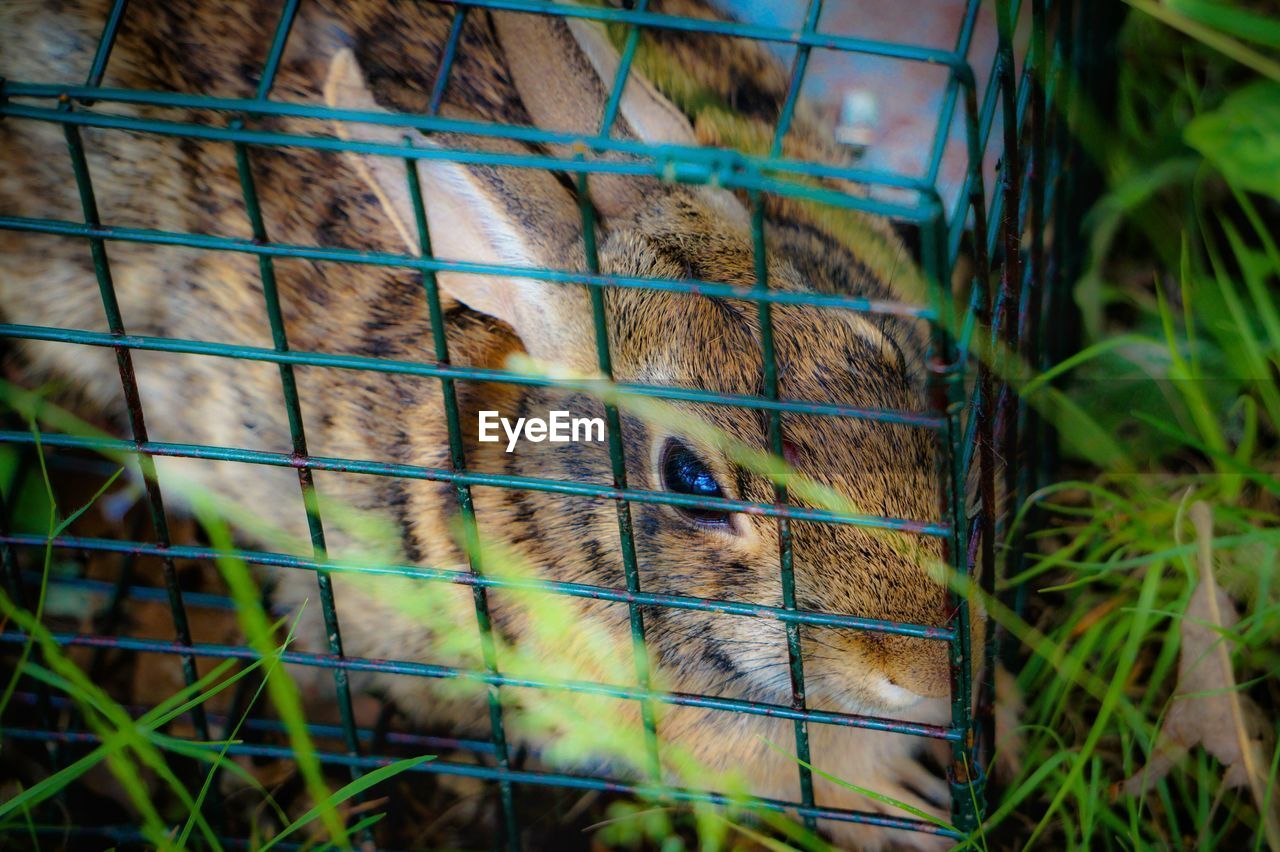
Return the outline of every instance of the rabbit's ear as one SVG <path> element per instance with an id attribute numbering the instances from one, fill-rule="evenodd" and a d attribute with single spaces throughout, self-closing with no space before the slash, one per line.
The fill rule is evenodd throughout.
<path id="1" fill-rule="evenodd" d="M 592 136 L 599 135 L 608 99 L 620 66 L 620 57 L 599 25 L 582 19 L 561 19 L 539 14 L 493 13 L 493 22 L 506 58 L 507 67 L 526 110 L 539 128 Z M 629 72 L 620 102 L 615 135 L 652 144 L 697 145 L 696 135 L 686 115 L 634 69 Z M 659 179 L 597 172 L 590 177 L 591 199 L 605 217 L 624 216 L 647 205 L 663 190 Z M 729 191 L 704 186 L 690 189 L 715 206 L 723 216 L 744 225 L 750 220 L 746 210 Z M 569 145 L 549 146 L 558 156 L 571 156 L 574 152 Z M 624 159 L 624 154 L 608 154 L 605 159 Z"/>
<path id="2" fill-rule="evenodd" d="M 479 264 L 578 270 L 584 268 L 579 210 L 572 197 L 548 171 L 459 164 L 438 158 L 419 159 L 419 172 L 433 254 L 441 258 Z M 585 370 L 594 368 L 589 301 L 583 286 L 541 281 L 513 274 L 497 275 L 441 271 L 437 276 L 443 289 L 459 302 L 511 325 L 532 356 Z M 382 206 L 411 253 L 419 254 L 414 206 L 404 162 L 394 157 L 348 153 L 347 158 Z M 378 106 L 350 49 L 343 49 L 331 61 L 324 89 L 326 103 L 332 107 L 364 111 L 385 111 Z M 360 140 L 403 146 L 406 131 L 382 125 L 361 125 Z M 438 138 L 450 146 L 475 150 L 479 144 L 443 134 L 429 139 L 415 131 L 408 132 L 423 147 L 439 148 Z M 515 144 L 490 139 L 483 145 L 493 152 L 528 153 Z M 338 136 L 349 139 L 349 126 L 344 122 L 333 122 Z"/>
<path id="3" fill-rule="evenodd" d="M 507 66 L 523 102 L 538 127 L 587 135 L 599 134 L 606 104 L 620 65 L 619 56 L 600 26 L 582 19 L 559 20 L 542 14 L 494 14 L 494 24 L 506 56 Z M 694 130 L 685 115 L 633 69 L 629 74 L 619 106 L 621 133 L 651 144 L 696 145 Z"/>

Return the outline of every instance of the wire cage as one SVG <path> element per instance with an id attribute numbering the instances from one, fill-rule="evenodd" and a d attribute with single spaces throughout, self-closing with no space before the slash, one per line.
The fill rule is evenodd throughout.
<path id="1" fill-rule="evenodd" d="M 805 820 L 859 822 L 961 838 L 983 815 L 990 689 L 972 702 L 974 673 L 991 670 L 1000 635 L 971 648 L 969 603 L 955 591 L 945 627 L 880 621 L 857 613 L 807 611 L 797 606 L 788 522 L 850 523 L 941 539 L 951 568 L 993 589 L 998 565 L 1018 565 L 1022 538 L 1001 549 L 1011 506 L 1036 489 L 1052 461 L 1052 439 L 1044 423 L 1020 401 L 1010 380 L 1015 355 L 1034 369 L 1052 365 L 1069 338 L 1069 283 L 1081 249 L 1075 229 L 1088 180 L 1068 132 L 1069 109 L 1099 77 L 1107 13 L 1089 0 L 974 0 L 936 5 L 949 24 L 949 42 L 929 46 L 838 31 L 828 25 L 845 4 L 810 0 L 789 22 L 758 15 L 704 19 L 651 11 L 648 2 L 594 5 L 528 0 L 469 0 L 457 6 L 427 114 L 371 114 L 276 99 L 272 87 L 302 0 L 283 1 L 254 98 L 112 88 L 102 85 L 119 32 L 132 13 L 126 0 L 111 3 L 87 79 L 51 82 L 0 79 L 0 122 L 43 122 L 61 127 L 84 215 L 76 221 L 0 213 L 0 230 L 85 240 L 109 330 L 0 324 L 0 337 L 106 349 L 116 354 L 130 431 L 112 438 L 27 429 L 19 418 L 0 437 L 19 458 L 5 485 L 4 564 L 10 597 L 32 609 L 42 586 L 37 564 L 42 551 L 119 556 L 117 577 L 49 576 L 48 585 L 107 601 L 93 632 L 58 632 L 55 641 L 67 647 L 177 658 L 187 684 L 197 680 L 197 659 L 254 659 L 258 651 L 233 639 L 221 643 L 193 641 L 193 610 L 230 608 L 229 598 L 189 587 L 178 564 L 214 560 L 216 547 L 179 543 L 155 458 L 178 457 L 243 465 L 247 477 L 260 465 L 295 470 L 303 495 L 312 493 L 314 472 L 450 482 L 465 516 L 473 521 L 470 488 L 539 489 L 617 503 L 623 588 L 550 581 L 547 593 L 610 601 L 629 610 L 633 638 L 643 650 L 646 611 L 675 607 L 785 624 L 793 699 L 788 704 L 663 692 L 650 687 L 639 650 L 634 686 L 540 683 L 504 675 L 490 655 L 483 671 L 459 672 L 429 660 L 367 660 L 344 654 L 327 559 L 322 506 L 305 501 L 313 556 L 237 550 L 247 563 L 316 573 L 330 653 L 286 652 L 288 662 L 332 670 L 338 713 L 333 723 L 311 725 L 316 738 L 340 744 L 319 757 L 360 774 L 387 763 L 400 750 L 470 747 L 475 761 L 436 760 L 413 771 L 480 778 L 495 790 L 506 844 L 519 848 L 522 788 L 553 787 L 633 793 L 671 802 L 729 802 L 722 791 L 518 766 L 504 729 L 501 693 L 508 688 L 582 689 L 645 705 L 646 732 L 656 741 L 652 705 L 704 707 L 791 720 L 797 757 L 808 763 L 811 726 L 848 726 L 937 739 L 950 748 L 951 828 L 916 818 L 834 808 L 816 800 L 810 768 L 798 764 L 800 799 L 756 803 Z M 937 520 L 841 515 L 789 507 L 784 487 L 775 502 L 732 507 L 774 517 L 780 528 L 781 601 L 774 605 L 646 591 L 636 567 L 630 506 L 672 498 L 628 485 L 618 407 L 605 405 L 613 481 L 607 485 L 469 473 L 461 447 L 454 386 L 468 382 L 534 381 L 502 370 L 450 365 L 436 276 L 441 270 L 490 271 L 430 256 L 271 241 L 249 164 L 256 151 L 278 147 L 355 152 L 416 162 L 429 157 L 475 158 L 474 151 L 417 148 L 271 130 L 263 122 L 280 116 L 484 135 L 535 144 L 576 146 L 572 155 L 529 153 L 490 155 L 494 165 L 553 170 L 584 188 L 589 177 L 613 169 L 677 182 L 720 185 L 753 201 L 772 193 L 888 218 L 916 245 L 920 270 L 941 296 L 930 306 L 910 309 L 930 325 L 928 412 L 859 411 L 832 401 L 781 399 L 769 308 L 792 303 L 871 313 L 906 310 L 869 299 L 771 290 L 766 274 L 764 220 L 753 206 L 757 283 L 749 290 L 709 281 L 628 279 L 599 272 L 592 207 L 582 205 L 587 271 L 520 270 L 541 281 L 588 285 L 597 327 L 598 367 L 611 379 L 610 346 L 601 321 L 607 287 L 651 288 L 737 299 L 757 304 L 764 359 L 764 394 L 750 399 L 685 387 L 625 385 L 632 394 L 755 408 L 767 418 L 771 448 L 782 456 L 786 414 L 886 418 L 936 436 L 942 499 Z M 771 141 L 758 151 L 643 145 L 610 132 L 581 136 L 525 127 L 465 124 L 433 114 L 463 44 L 462 21 L 492 9 L 605 22 L 625 34 L 606 116 L 613 116 L 648 32 L 690 32 L 759 42 L 789 61 L 790 81 Z M 134 227 L 110 222 L 97 207 L 84 130 L 223 142 L 235 150 L 251 238 Z M 273 347 L 257 347 L 132 333 L 114 292 L 111 253 L 120 242 L 244 254 L 257 258 Z M 381 266 L 422 277 L 433 331 L 418 361 L 291 350 L 275 281 L 275 264 L 292 260 Z M 309 454 L 294 370 L 314 367 L 438 378 L 451 415 L 449 469 Z M 292 441 L 291 453 L 150 440 L 132 357 L 140 351 L 278 364 Z M 916 127 L 921 163 L 880 158 L 875 143 L 851 165 L 789 159 L 782 146 L 818 55 L 860 58 L 937 71 L 939 82 Z M 829 625 L 946 642 L 951 666 L 951 720 L 936 726 L 809 708 L 800 626 Z M 149 515 L 127 535 L 47 535 L 14 527 L 13 518 L 37 471 L 36 454 L 78 465 L 101 451 L 129 455 L 137 465 Z M 413 677 L 470 677 L 489 685 L 489 740 L 467 741 L 373 729 L 358 723 L 348 674 L 381 670 Z M 4 740 L 41 743 L 51 772 L 68 764 L 97 736 L 44 686 L 24 680 L 7 711 Z M 475 614 L 481 633 L 490 630 L 486 595 L 513 582 L 471 569 L 399 566 L 425 584 L 460 584 L 475 589 Z M 169 611 L 168 639 L 130 636 L 118 614 L 128 600 L 151 600 Z M 192 742 L 208 742 L 229 723 L 197 706 L 189 710 Z M 230 754 L 288 757 L 288 748 L 245 740 L 227 746 Z M 129 566 L 148 557 L 162 565 L 163 585 L 138 583 Z M 134 840 L 127 826 L 72 826 L 90 835 Z M 15 652 L 29 637 L 11 620 L 0 637 Z M 855 195 L 828 188 L 829 179 L 867 188 Z M 165 111 L 208 116 L 204 123 L 166 119 Z M 270 719 L 250 719 L 249 729 L 273 730 Z M 428 231 L 418 198 L 417 231 Z M 141 117 L 119 106 L 148 106 Z"/>

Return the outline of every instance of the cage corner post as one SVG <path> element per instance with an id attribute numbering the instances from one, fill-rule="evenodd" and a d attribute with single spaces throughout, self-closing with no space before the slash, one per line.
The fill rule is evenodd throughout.
<path id="1" fill-rule="evenodd" d="M 967 575 L 963 485 L 964 431 L 961 420 L 964 403 L 964 364 L 956 338 L 959 320 L 949 288 L 951 265 L 947 248 L 947 226 L 945 209 L 937 195 L 927 192 L 923 207 L 921 259 L 926 281 L 933 296 L 935 315 L 931 330 L 931 347 L 927 362 L 928 404 L 931 412 L 946 425 L 939 431 L 937 472 L 940 489 L 940 514 L 945 521 L 944 566 L 950 575 L 945 612 L 950 633 L 948 651 L 951 686 L 951 759 L 946 771 L 951 793 L 951 819 L 954 829 L 966 836 L 979 827 L 986 808 L 982 773 L 972 761 L 974 740 L 973 675 L 968 592 L 956 588 Z"/>

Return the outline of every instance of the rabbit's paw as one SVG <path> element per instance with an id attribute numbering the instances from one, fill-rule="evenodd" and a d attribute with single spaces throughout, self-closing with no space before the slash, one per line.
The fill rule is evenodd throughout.
<path id="1" fill-rule="evenodd" d="M 946 782 L 914 758 L 894 762 L 872 778 L 850 779 L 856 784 L 939 820 L 947 820 L 949 816 L 949 789 Z M 951 848 L 955 843 L 953 839 L 930 832 L 889 829 L 879 826 L 854 823 L 845 823 L 828 829 L 837 848 L 855 850 L 881 850 L 902 849 L 937 852 Z M 911 811 L 888 802 L 858 796 L 839 805 L 891 817 L 917 818 Z"/>

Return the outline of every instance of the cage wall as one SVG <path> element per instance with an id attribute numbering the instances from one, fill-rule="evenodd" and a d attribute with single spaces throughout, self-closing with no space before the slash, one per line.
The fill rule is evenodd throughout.
<path id="1" fill-rule="evenodd" d="M 662 720 L 682 708 L 786 721 L 796 796 L 756 798 L 753 807 L 799 818 L 811 828 L 850 823 L 960 838 L 979 824 L 985 804 L 992 675 L 1002 636 L 994 628 L 974 647 L 969 595 L 952 590 L 945 619 L 928 625 L 806 607 L 796 592 L 795 537 L 821 525 L 877 531 L 933 543 L 955 574 L 991 591 L 1000 566 L 1019 564 L 1022 536 L 1004 553 L 1011 507 L 1036 488 L 1052 461 L 1052 439 L 1043 422 L 1017 399 L 1017 381 L 1055 362 L 1069 335 L 1069 286 L 1086 171 L 1068 138 L 1068 109 L 1095 69 L 1102 16 L 1091 3 L 937 3 L 927 35 L 882 3 L 868 25 L 855 22 L 853 4 L 810 2 L 791 14 L 754 3 L 736 19 L 675 15 L 642 0 L 627 7 L 510 0 L 448 4 L 453 20 L 422 112 L 396 113 L 316 103 L 276 90 L 276 76 L 296 45 L 295 20 L 309 0 L 287 0 L 279 9 L 251 92 L 166 91 L 112 86 L 113 49 L 140 6 L 118 0 L 107 7 L 87 75 L 73 80 L 0 79 L 0 126 L 33 123 L 56 129 L 80 209 L 74 218 L 0 209 L 0 229 L 8 239 L 46 240 L 50 251 L 88 251 L 82 283 L 106 322 L 91 328 L 6 321 L 0 332 L 8 341 L 41 341 L 114 359 L 125 416 L 115 432 L 63 427 L 22 390 L 9 390 L 11 414 L 0 441 L 11 450 L 2 551 L 9 596 L 30 610 L 52 599 L 53 640 L 98 675 L 129 658 L 134 678 L 176 678 L 174 690 L 197 682 L 212 660 L 253 661 L 262 654 L 240 636 L 207 628 L 237 608 L 226 588 L 209 588 L 192 568 L 230 555 L 251 566 L 313 575 L 326 648 L 283 653 L 293 668 L 329 672 L 333 718 L 310 720 L 322 764 L 360 776 L 406 754 L 447 753 L 408 772 L 478 779 L 491 799 L 497 834 L 511 848 L 538 843 L 527 824 L 539 818 L 520 799 L 543 787 L 631 794 L 671 803 L 736 803 L 733 791 L 671 785 L 662 771 Z M 788 423 L 854 420 L 927 435 L 935 448 L 938 507 L 928 518 L 794 505 L 785 477 L 763 501 L 637 488 L 628 438 L 637 398 L 759 412 L 768 451 L 786 459 Z M 439 115 L 455 64 L 466 61 L 466 20 L 494 11 L 605 23 L 620 57 L 598 134 L 588 134 Z M 742 148 L 646 144 L 619 131 L 628 81 L 651 56 L 652 38 L 685 34 L 758 43 L 787 70 L 786 88 L 766 137 Z M 435 256 L 418 170 L 440 161 L 555 175 L 579 200 L 582 268 L 474 263 Z M 601 225 L 592 187 L 627 178 L 728 189 L 748 211 L 753 253 L 750 284 L 717 280 L 714 272 L 662 277 L 601 272 Z M 780 313 L 796 306 L 868 317 L 912 318 L 928 326 L 927 405 L 919 410 L 892 410 L 784 395 L 774 327 Z M 641 291 L 750 304 L 762 360 L 758 394 L 614 379 L 617 346 L 606 325 L 613 291 Z M 588 291 L 597 377 L 450 361 L 449 300 L 436 279 L 446 273 L 509 276 Z M 485 384 L 570 388 L 593 399 L 605 423 L 610 475 L 603 482 L 468 469 L 458 394 Z M 917 274 L 928 301 L 916 305 L 868 294 L 803 292 L 770 284 L 767 209 L 780 198 L 845 216 L 889 220 L 914 255 L 899 275 Z M 413 248 L 361 245 L 342 233 L 318 234 L 314 243 L 274 240 L 275 212 L 261 184 L 264 157 L 358 155 L 400 168 L 413 215 L 404 225 Z M 112 261 L 140 245 L 200 257 L 225 253 L 248 261 L 261 299 L 260 344 L 153 334 L 120 308 Z M 803 638 L 828 628 L 945 645 L 950 665 L 950 715 L 941 725 L 811 706 Z M 161 226 L 99 202 L 91 150 L 108 134 L 221 147 L 239 183 L 238 224 L 220 233 Z M 416 356 L 292 349 L 296 312 L 276 282 L 292 264 L 378 269 L 419 283 L 426 330 Z M 474 508 L 473 491 L 489 488 L 616 506 L 616 583 L 521 579 L 486 569 L 486 520 Z M 770 518 L 778 540 L 776 601 L 654 590 L 636 518 L 652 507 Z M 179 356 L 275 370 L 289 446 L 230 446 L 148 431 L 152 416 L 137 373 Z M 815 789 L 810 734 L 819 725 L 923 738 L 945 746 L 950 816 L 942 825 L 900 812 L 830 806 Z M 429 658 L 364 658 L 345 653 L 337 578 L 367 574 L 467 590 L 478 642 L 477 665 L 459 666 Z M 505 672 L 490 612 L 492 596 L 527 590 L 626 610 L 631 670 L 602 682 Z M 440 484 L 474 540 L 462 564 L 345 559 L 322 496 L 336 477 Z M 770 622 L 785 653 L 785 693 L 778 701 L 656 687 L 646 641 L 671 612 Z M 314 446 L 325 403 L 307 396 L 318 374 L 432 383 L 446 417 L 440 464 L 349 455 Z M 530 689 L 606 698 L 637 712 L 647 761 L 637 776 L 556 768 L 528 758 L 509 735 L 512 696 Z M 157 458 L 236 470 L 235 477 L 296 477 L 296 518 L 309 552 L 228 548 L 194 531 L 189 508 L 168 497 Z M 394 729 L 390 706 L 371 714 L 356 682 L 369 674 L 483 684 L 487 737 Z M 857 158 L 824 163 L 786 141 L 798 113 L 835 104 L 828 89 L 851 75 L 878 99 L 890 129 Z M 101 740 L 79 711 L 47 685 L 26 677 L 6 711 L 4 735 L 56 771 Z M 20 518 L 47 465 L 69 506 L 83 504 L 116 466 L 126 466 L 143 505 L 113 529 L 83 516 L 64 528 L 33 529 Z M 221 713 L 196 704 L 172 725 L 196 747 L 228 735 L 252 698 L 244 684 Z M 290 759 L 281 721 L 251 713 L 230 756 Z M 72 826 L 74 832 L 128 842 L 141 836 L 123 824 Z M 219 831 L 241 835 L 215 784 L 210 806 Z M 30 637 L 12 620 L 0 639 L 16 655 Z M 902 113 L 892 94 L 906 87 L 924 100 Z M 894 147 L 889 131 L 907 126 L 914 144 Z M 280 129 L 285 120 L 310 121 L 312 132 Z M 177 663 L 163 675 L 143 659 Z"/>

